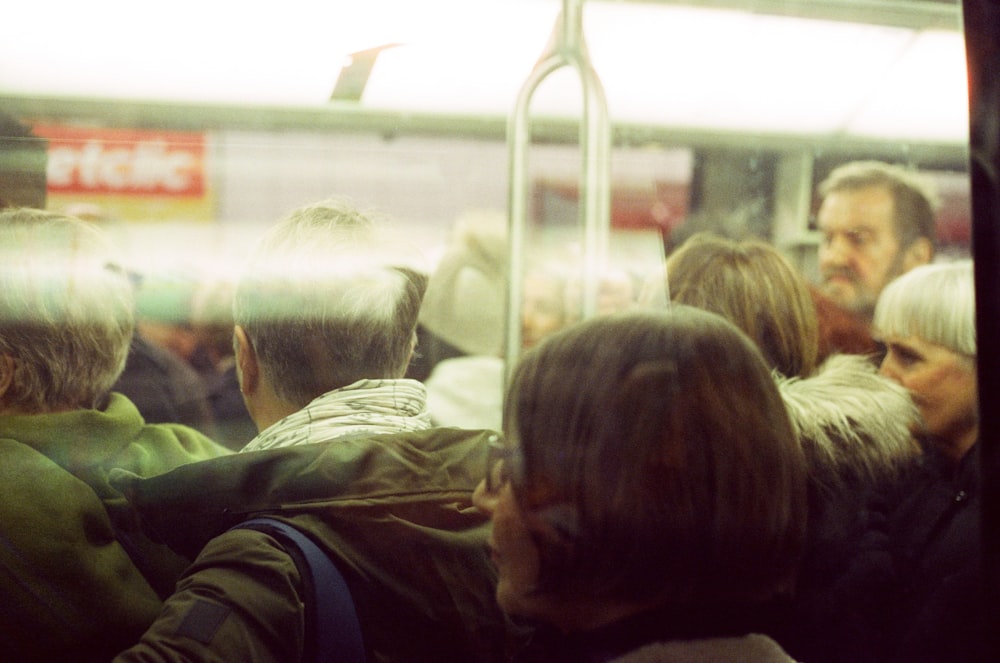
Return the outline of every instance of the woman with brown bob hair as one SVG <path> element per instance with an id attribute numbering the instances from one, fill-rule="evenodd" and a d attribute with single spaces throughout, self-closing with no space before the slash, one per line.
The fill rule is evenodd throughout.
<path id="1" fill-rule="evenodd" d="M 762 241 L 750 240 L 739 242 L 704 233 L 694 234 L 670 256 L 667 266 L 671 300 L 718 313 L 735 324 L 756 343 L 771 367 L 788 377 L 806 377 L 816 369 L 819 335 L 815 306 L 802 278 L 776 249 Z"/>
<path id="2" fill-rule="evenodd" d="M 861 543 L 869 526 L 865 509 L 876 500 L 895 493 L 921 452 L 911 432 L 920 415 L 905 388 L 878 374 L 875 364 L 866 356 L 833 354 L 817 367 L 818 337 L 816 313 L 806 280 L 776 248 L 759 240 L 737 241 L 708 234 L 695 234 L 666 260 L 670 300 L 719 313 L 749 335 L 758 345 L 770 365 L 808 462 L 810 481 L 809 537 L 797 588 L 795 608 L 781 642 L 795 656 L 815 663 L 870 660 L 868 637 L 876 637 L 876 620 L 865 614 L 864 601 L 853 599 L 870 584 L 882 582 Z"/>
<path id="3" fill-rule="evenodd" d="M 856 355 L 833 355 L 817 367 L 818 337 L 816 312 L 806 280 L 775 247 L 756 239 L 737 241 L 701 232 L 692 236 L 667 259 L 667 277 L 671 301 L 718 313 L 737 326 L 755 342 L 773 370 L 810 464 L 810 473 L 824 490 L 837 489 L 856 478 L 877 483 L 890 479 L 916 459 L 920 449 L 909 431 L 919 415 L 906 390 L 877 374 L 877 367 L 868 358 Z"/>
<path id="4" fill-rule="evenodd" d="M 543 625 L 521 661 L 598 661 L 667 660 L 667 656 L 728 655 L 745 662 L 791 661 L 764 633 L 770 611 L 791 590 L 804 539 L 806 504 L 804 459 L 768 367 L 750 340 L 722 317 L 680 305 L 669 312 L 629 312 L 594 318 L 557 333 L 523 356 L 512 377 L 504 412 L 505 444 L 495 450 L 486 478 L 475 491 L 474 504 L 492 517 L 491 549 L 498 569 L 497 599 L 505 612 Z"/>

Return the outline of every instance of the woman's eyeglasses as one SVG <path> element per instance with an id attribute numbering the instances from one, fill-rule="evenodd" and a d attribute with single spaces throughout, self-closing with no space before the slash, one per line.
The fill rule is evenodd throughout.
<path id="1" fill-rule="evenodd" d="M 512 463 L 515 453 L 515 448 L 507 445 L 496 435 L 492 435 L 487 442 L 488 451 L 486 460 L 485 489 L 488 495 L 496 495 L 511 480 L 512 472 Z"/>

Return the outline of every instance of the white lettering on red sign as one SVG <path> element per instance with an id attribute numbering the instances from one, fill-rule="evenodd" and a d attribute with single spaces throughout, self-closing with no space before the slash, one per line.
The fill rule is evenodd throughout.
<path id="1" fill-rule="evenodd" d="M 49 128 L 48 132 L 37 132 L 49 138 L 48 187 L 52 192 L 178 195 L 202 195 L 204 191 L 204 148 L 200 135 L 184 134 L 184 140 L 169 140 L 161 133 L 145 135 L 141 132 L 112 132 L 95 130 L 89 135 L 82 135 L 84 130 Z"/>

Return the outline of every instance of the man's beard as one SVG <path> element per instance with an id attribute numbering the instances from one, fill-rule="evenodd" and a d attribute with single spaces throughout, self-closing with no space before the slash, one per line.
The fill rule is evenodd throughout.
<path id="1" fill-rule="evenodd" d="M 852 269 L 837 268 L 824 273 L 824 292 L 842 307 L 855 314 L 869 320 L 873 317 L 878 298 L 885 286 L 905 272 L 904 267 L 905 252 L 901 249 L 897 253 L 884 276 L 884 282 L 878 292 L 873 292 L 871 288 L 861 281 L 856 272 Z M 848 301 L 829 292 L 827 283 L 831 277 L 845 277 L 853 290 L 854 295 Z"/>

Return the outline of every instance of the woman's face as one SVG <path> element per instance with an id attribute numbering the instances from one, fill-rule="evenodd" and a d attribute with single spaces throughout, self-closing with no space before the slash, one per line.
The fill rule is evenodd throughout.
<path id="1" fill-rule="evenodd" d="M 973 359 L 913 336 L 903 337 L 889 335 L 883 338 L 887 351 L 880 368 L 880 373 L 894 380 L 908 389 L 924 420 L 925 430 L 949 457 L 959 460 L 978 437 L 978 409 L 976 367 Z"/>
<path id="2" fill-rule="evenodd" d="M 565 299 L 562 283 L 555 279 L 536 275 L 529 275 L 525 280 L 522 305 L 522 341 L 524 348 L 533 347 L 546 337 L 562 328 L 566 324 Z"/>
<path id="3" fill-rule="evenodd" d="M 491 460 L 487 469 L 487 478 L 480 482 L 473 494 L 473 502 L 477 509 L 491 518 L 492 530 L 488 543 L 490 548 L 491 558 L 497 569 L 498 575 L 496 598 L 502 610 L 508 614 L 529 617 L 544 617 L 546 612 L 539 597 L 533 595 L 539 577 L 539 554 L 511 485 L 502 466 L 505 460 Z"/>

